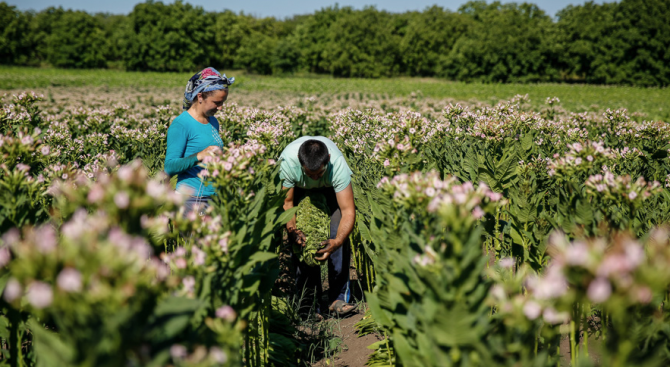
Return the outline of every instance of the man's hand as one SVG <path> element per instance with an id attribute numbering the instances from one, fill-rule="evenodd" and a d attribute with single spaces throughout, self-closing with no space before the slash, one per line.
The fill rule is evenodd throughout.
<path id="1" fill-rule="evenodd" d="M 335 239 L 329 239 L 321 243 L 322 249 L 318 250 L 314 258 L 319 261 L 323 261 L 329 258 L 332 253 L 342 246 L 342 242 L 340 242 Z"/>
<path id="2" fill-rule="evenodd" d="M 293 229 L 295 230 L 289 231 L 289 239 L 290 241 L 302 246 L 303 248 L 306 244 L 306 237 L 302 231 L 298 229 Z"/>
<path id="3" fill-rule="evenodd" d="M 216 154 L 218 155 L 222 153 L 221 148 L 218 146 L 208 146 L 208 147 L 201 151 L 202 152 L 197 153 L 197 157 L 198 161 L 202 161 L 205 157 L 212 154 Z"/>

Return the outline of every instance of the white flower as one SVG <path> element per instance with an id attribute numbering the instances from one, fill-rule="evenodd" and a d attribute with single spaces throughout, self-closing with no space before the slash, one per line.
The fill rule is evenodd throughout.
<path id="1" fill-rule="evenodd" d="M 21 296 L 22 292 L 22 288 L 19 282 L 15 278 L 10 278 L 7 283 L 4 290 L 3 294 L 4 298 L 7 302 L 12 302 Z"/>
<path id="2" fill-rule="evenodd" d="M 214 347 L 210 348 L 210 357 L 217 363 L 224 364 L 227 362 L 228 358 L 227 354 L 224 351 L 217 347 Z"/>
<path id="3" fill-rule="evenodd" d="M 504 258 L 499 261 L 499 265 L 504 268 L 511 268 L 513 267 L 515 262 L 513 258 L 507 257 L 508 258 Z"/>
<path id="4" fill-rule="evenodd" d="M 527 318 L 531 320 L 534 320 L 538 318 L 542 312 L 542 308 L 537 302 L 530 300 L 525 303 L 525 304 L 523 308 L 523 311 Z"/>
<path id="5" fill-rule="evenodd" d="M 590 300 L 596 303 L 601 303 L 607 300 L 610 296 L 612 292 L 611 284 L 606 278 L 598 277 L 590 284 L 587 291 L 587 295 Z"/>
<path id="6" fill-rule="evenodd" d="M 226 305 L 217 309 L 215 313 L 216 317 L 227 320 L 229 322 L 234 322 L 237 316 L 236 313 L 232 307 L 227 305 Z"/>
<path id="7" fill-rule="evenodd" d="M 38 309 L 42 309 L 49 306 L 52 302 L 53 298 L 53 292 L 51 287 L 49 284 L 39 281 L 35 281 L 28 286 L 27 295 L 27 299 L 30 304 L 34 307 Z"/>
<path id="8" fill-rule="evenodd" d="M 121 209 L 125 209 L 129 206 L 130 200 L 129 196 L 126 192 L 122 191 L 115 194 L 114 199 L 115 204 Z"/>
<path id="9" fill-rule="evenodd" d="M 71 268 L 64 268 L 59 274 L 57 278 L 57 284 L 59 288 L 67 292 L 77 292 L 81 290 L 82 284 L 82 278 L 80 272 L 75 269 Z"/>
<path id="10" fill-rule="evenodd" d="M 175 359 L 182 359 L 186 357 L 187 355 L 187 350 L 183 345 L 177 344 L 173 344 L 170 349 L 170 355 Z"/>

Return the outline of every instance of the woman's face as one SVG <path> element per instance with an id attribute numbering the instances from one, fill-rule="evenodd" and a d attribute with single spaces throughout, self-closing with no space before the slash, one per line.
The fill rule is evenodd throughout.
<path id="1" fill-rule="evenodd" d="M 204 99 L 201 105 L 201 111 L 202 109 L 207 117 L 214 116 L 222 107 L 223 103 L 227 100 L 228 92 L 227 90 L 217 90 Z"/>

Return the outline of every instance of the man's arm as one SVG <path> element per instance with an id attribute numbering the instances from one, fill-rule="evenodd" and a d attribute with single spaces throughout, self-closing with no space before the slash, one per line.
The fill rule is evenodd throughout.
<path id="1" fill-rule="evenodd" d="M 355 209 L 354 196 L 351 182 L 345 189 L 335 194 L 342 216 L 338 228 L 336 238 L 322 242 L 326 245 L 326 247 L 318 251 L 314 259 L 321 261 L 326 259 L 336 250 L 342 246 L 352 231 L 354 226 L 356 214 Z"/>
<path id="2" fill-rule="evenodd" d="M 306 242 L 306 238 L 302 231 L 298 230 L 296 226 L 296 216 L 294 215 L 291 219 L 286 225 L 289 235 L 289 239 L 296 242 L 298 244 L 304 246 Z M 282 186 L 282 189 L 287 191 L 283 206 L 284 210 L 288 210 L 294 207 L 294 187 L 288 188 Z"/>

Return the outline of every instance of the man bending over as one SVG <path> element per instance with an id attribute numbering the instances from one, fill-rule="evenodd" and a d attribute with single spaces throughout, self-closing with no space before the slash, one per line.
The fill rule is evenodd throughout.
<path id="1" fill-rule="evenodd" d="M 325 196 L 330 213 L 330 237 L 322 243 L 323 248 L 316 252 L 315 259 L 321 261 L 327 260 L 329 289 L 328 294 L 329 310 L 338 315 L 345 315 L 351 313 L 355 307 L 348 303 L 350 298 L 349 281 L 349 270 L 351 251 L 348 237 L 353 228 L 355 220 L 355 209 L 351 178 L 352 172 L 348 166 L 342 153 L 332 141 L 322 136 L 312 137 L 307 136 L 295 140 L 285 148 L 280 157 L 280 177 L 283 181 L 283 188 L 288 190 L 284 205 L 285 211 L 298 205 L 302 199 L 313 193 L 319 193 Z M 305 291 L 304 300 L 310 303 L 316 298 L 317 314 L 321 313 L 319 302 L 322 293 L 320 266 L 311 267 L 300 261 L 294 253 L 293 260 L 296 265 L 296 285 L 299 292 Z M 296 226 L 295 216 L 287 225 L 289 240 L 303 246 L 306 242 L 305 235 Z"/>

